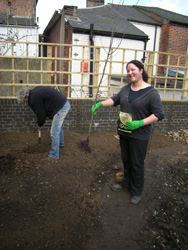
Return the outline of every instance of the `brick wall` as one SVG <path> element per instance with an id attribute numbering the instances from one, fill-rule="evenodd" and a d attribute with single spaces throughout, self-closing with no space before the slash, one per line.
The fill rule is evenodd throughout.
<path id="1" fill-rule="evenodd" d="M 59 18 L 51 30 L 46 39 L 46 42 L 51 43 L 60 43 L 60 38 L 61 22 L 61 18 Z M 68 22 L 65 26 L 65 32 L 64 43 L 67 44 L 72 44 L 72 28 Z M 57 57 L 60 57 L 60 47 L 58 47 L 52 46 L 52 57 L 55 57 L 56 50 L 57 48 Z M 69 71 L 68 67 L 69 61 L 64 60 L 63 63 L 63 70 L 65 71 Z M 69 47 L 65 46 L 64 49 L 64 56 L 65 58 L 69 58 Z M 68 81 L 67 76 L 65 73 L 63 76 L 63 84 L 68 84 Z M 56 61 L 57 71 L 61 70 L 60 69 L 60 61 Z M 57 78 L 56 80 L 58 84 L 60 80 L 59 77 L 60 77 L 58 73 L 56 76 Z M 55 70 L 55 61 L 53 61 L 52 66 L 52 70 Z M 52 78 L 52 82 L 55 83 L 54 76 Z M 67 89 L 65 87 L 65 92 L 63 93 L 66 93 Z"/>
<path id="2" fill-rule="evenodd" d="M 92 7 L 104 5 L 104 0 L 87 0 L 86 3 L 86 7 Z"/>
<path id="3" fill-rule="evenodd" d="M 161 30 L 160 47 L 159 51 L 162 52 L 172 53 L 179 54 L 186 54 L 188 43 L 188 27 L 183 27 L 175 25 L 172 25 L 168 23 L 169 24 L 166 24 L 162 25 Z M 160 58 L 160 64 L 166 64 L 167 62 L 167 56 L 165 55 L 161 55 Z M 177 65 L 177 56 L 171 56 L 170 59 L 170 64 L 175 65 Z M 185 64 L 185 58 L 180 58 L 180 65 L 184 66 Z"/>
<path id="4" fill-rule="evenodd" d="M 9 1 L 5 0 L 1 0 L 0 3 L 0 12 L 3 13 L 14 14 L 12 15 L 22 16 L 33 17 L 33 8 L 35 8 L 35 1 L 33 0 L 11 0 Z"/>
<path id="5" fill-rule="evenodd" d="M 0 99 L 0 131 L 35 131 L 37 128 L 35 121 L 36 121 L 36 117 L 30 108 L 26 104 L 18 105 L 16 100 L 4 100 Z M 188 102 L 180 102 L 164 102 L 165 115 L 165 119 L 161 121 L 154 124 L 154 130 L 164 134 L 168 131 L 177 131 L 182 128 L 184 129 L 188 129 Z M 65 120 L 64 125 L 64 129 L 73 131 L 82 132 L 88 132 L 91 118 L 91 107 L 94 101 L 90 100 L 74 100 L 70 100 L 71 105 L 71 109 L 68 115 Z M 116 123 L 118 116 L 119 107 L 109 107 L 107 108 L 100 108 L 95 116 L 94 115 L 92 130 L 94 132 L 105 132 L 116 131 Z M 52 122 L 48 119 L 43 127 L 44 130 L 49 130 Z"/>
<path id="6" fill-rule="evenodd" d="M 46 42 L 49 43 L 58 43 L 56 44 L 60 43 L 60 34 L 61 22 L 61 18 L 58 19 L 58 20 L 50 31 L 47 38 L 46 37 Z M 53 56 L 55 56 L 55 49 L 53 52 Z"/>

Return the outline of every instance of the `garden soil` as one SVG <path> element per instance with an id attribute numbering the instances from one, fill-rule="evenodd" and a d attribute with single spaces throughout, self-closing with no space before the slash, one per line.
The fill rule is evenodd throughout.
<path id="1" fill-rule="evenodd" d="M 38 144 L 38 131 L 35 132 L 0 132 L 0 249 L 16 250 L 14 249 L 29 250 L 45 249 L 50 250 L 123 250 L 156 249 L 187 249 L 188 242 L 188 149 L 186 144 L 182 142 L 175 142 L 166 135 L 153 133 L 149 146 L 145 162 L 145 186 L 140 203 L 136 205 L 130 204 L 130 193 L 126 191 L 120 192 L 111 191 L 111 185 L 116 183 L 115 174 L 123 170 L 120 153 L 119 139 L 115 133 L 92 133 L 89 139 L 90 153 L 79 146 L 80 142 L 87 139 L 87 134 L 67 131 L 65 135 L 65 147 L 60 149 L 60 160 L 49 162 L 47 158 L 51 143 L 49 133 L 42 130 L 41 144 Z"/>

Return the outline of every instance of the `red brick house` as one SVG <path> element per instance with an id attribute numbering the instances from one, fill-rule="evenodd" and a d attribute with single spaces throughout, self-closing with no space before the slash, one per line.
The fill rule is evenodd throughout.
<path id="1" fill-rule="evenodd" d="M 36 7 L 38 0 L 2 0 L 0 2 L 0 14 L 5 13 L 9 15 L 26 17 L 35 19 L 36 15 Z"/>
<path id="2" fill-rule="evenodd" d="M 150 7 L 141 7 L 141 6 L 137 8 L 145 14 L 157 20 L 161 23 L 161 31 L 160 44 L 159 51 L 162 52 L 172 53 L 179 54 L 186 54 L 188 45 L 188 16 L 183 15 L 166 10 L 160 8 Z M 166 63 L 167 57 L 163 56 L 162 55 L 160 63 Z M 176 64 L 176 58 L 171 58 L 171 64 Z M 181 60 L 180 64 L 183 65 L 185 64 L 185 58 Z"/>
<path id="3" fill-rule="evenodd" d="M 87 1 L 87 8 L 83 9 L 79 9 L 75 6 L 66 6 L 60 11 L 55 11 L 54 14 L 43 32 L 44 41 L 49 43 L 84 44 L 91 45 L 91 40 L 94 46 L 95 45 L 101 46 L 100 40 L 104 39 L 105 43 L 111 36 L 114 23 L 116 22 L 116 29 L 113 35 L 115 39 L 121 38 L 124 42 L 124 46 L 128 46 L 128 48 L 161 52 L 174 53 L 186 55 L 188 43 L 188 16 L 183 15 L 159 8 L 151 7 L 137 6 L 117 5 L 113 4 L 103 5 L 104 2 Z M 160 64 L 165 64 L 167 61 L 167 56 L 160 56 Z M 171 58 L 171 64 L 176 64 L 176 58 Z M 180 65 L 185 66 L 185 59 L 180 60 Z M 144 53 L 139 59 L 143 61 L 146 59 Z M 69 51 L 65 50 L 64 49 L 64 58 Z M 91 37 L 91 24 L 93 25 L 92 36 L 92 40 Z M 60 56 L 60 51 L 58 51 L 58 56 Z M 67 67 L 65 62 L 64 67 Z"/>
<path id="4" fill-rule="evenodd" d="M 38 42 L 38 26 L 36 18 L 36 7 L 38 0 L 1 0 L 0 3 L 0 39 L 1 41 L 6 40 L 19 41 Z M 33 46 L 31 49 L 30 55 L 38 55 L 38 50 L 36 45 L 35 48 Z M 0 46 L 0 52 L 2 55 L 6 45 L 1 43 Z M 14 49 L 14 52 L 18 55 L 19 55 L 21 48 L 17 49 L 17 44 Z"/>
<path id="5" fill-rule="evenodd" d="M 187 52 L 188 40 L 188 16 L 186 16 L 166 10 L 159 8 L 152 7 L 134 6 L 129 6 L 117 5 L 109 4 L 110 8 L 116 8 L 115 12 L 116 11 L 121 15 L 125 12 L 124 17 L 130 22 L 146 23 L 148 25 L 149 21 L 148 17 L 150 17 L 150 23 L 152 25 L 160 26 L 161 28 L 160 42 L 159 51 L 164 52 L 185 54 Z M 82 9 L 80 10 L 73 6 L 64 6 L 64 7 L 61 13 L 56 11 L 50 21 L 43 33 L 46 42 L 60 42 L 60 35 L 62 23 L 66 26 L 62 28 L 65 29 L 64 34 L 64 43 L 72 43 L 71 38 L 71 32 L 78 31 L 80 30 L 80 33 L 89 33 L 89 25 L 87 29 L 78 25 L 70 25 L 70 21 L 75 20 L 74 22 L 75 24 L 76 18 L 84 19 L 84 14 L 89 20 L 90 16 L 92 18 L 91 12 L 91 8 Z M 106 5 L 100 6 L 98 1 L 87 1 L 87 6 L 91 6 L 90 2 L 91 2 L 93 7 L 96 3 L 99 8 L 97 9 L 95 6 L 95 12 L 100 19 L 105 21 L 105 17 L 101 17 L 104 11 L 100 9 L 105 9 Z M 144 14 L 145 17 L 139 20 L 138 15 L 138 11 Z M 108 30 L 104 27 L 99 34 L 106 33 L 107 34 Z M 62 22 L 61 18 L 63 14 L 66 19 L 66 22 Z M 130 14 L 126 16 L 126 9 L 128 9 Z M 94 33 L 97 33 L 97 30 L 94 29 Z M 94 23 L 94 27 L 96 20 L 92 20 Z M 110 10 L 107 10 L 111 15 Z M 151 35 L 146 33 L 149 37 Z M 114 19 L 113 15 L 111 18 Z M 76 21 L 79 23 L 79 20 Z M 87 22 L 90 23 L 90 20 Z M 124 34 L 125 36 L 128 34 Z M 136 38 L 136 31 L 135 36 Z M 151 39 L 151 37 L 148 38 Z"/>

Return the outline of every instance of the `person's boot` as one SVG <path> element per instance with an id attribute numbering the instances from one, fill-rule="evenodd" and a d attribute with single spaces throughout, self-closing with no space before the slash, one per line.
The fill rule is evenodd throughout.
<path id="1" fill-rule="evenodd" d="M 114 191 L 128 191 L 129 189 L 130 188 L 126 187 L 124 183 L 118 183 L 120 184 L 115 184 L 111 186 L 111 189 Z"/>
<path id="2" fill-rule="evenodd" d="M 130 202 L 133 204 L 138 204 L 140 202 L 141 198 L 141 196 L 135 195 L 134 194 L 131 198 Z"/>

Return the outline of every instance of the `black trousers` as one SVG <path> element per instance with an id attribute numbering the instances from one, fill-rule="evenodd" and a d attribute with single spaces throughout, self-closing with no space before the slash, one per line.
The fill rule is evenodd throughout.
<path id="1" fill-rule="evenodd" d="M 129 138 L 124 138 L 120 135 L 120 140 L 121 154 L 122 160 L 124 167 L 124 185 L 129 188 L 132 194 L 132 195 L 136 195 L 140 196 L 142 193 L 144 186 L 144 162 L 147 150 L 147 148 L 149 140 L 141 140 Z"/>

